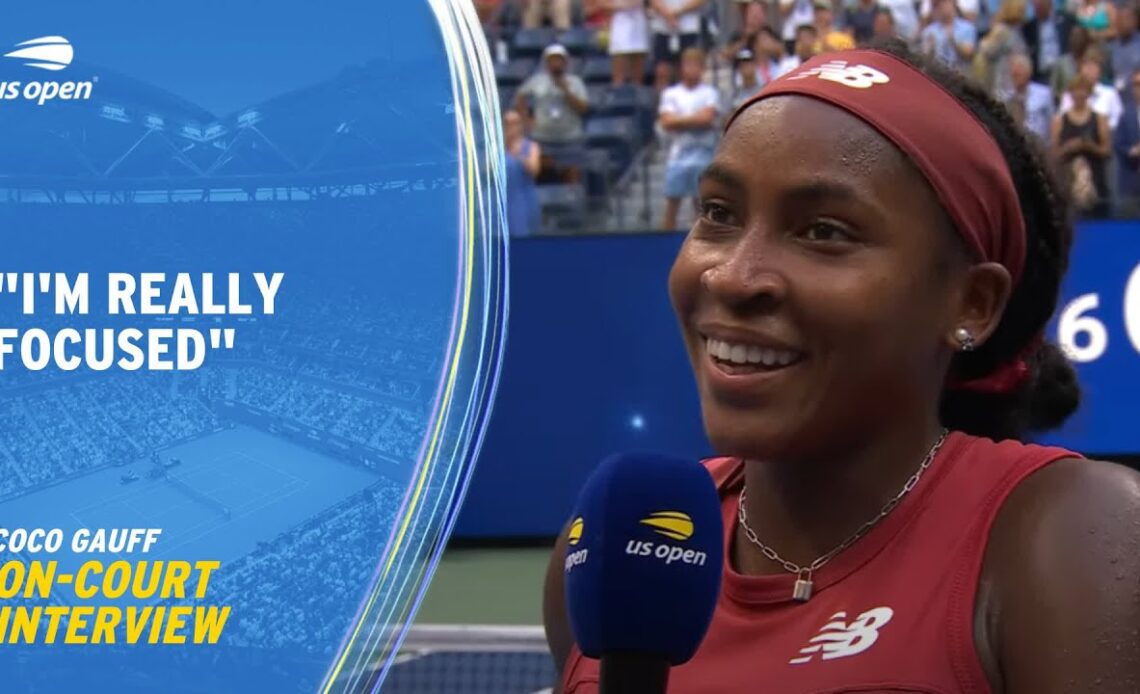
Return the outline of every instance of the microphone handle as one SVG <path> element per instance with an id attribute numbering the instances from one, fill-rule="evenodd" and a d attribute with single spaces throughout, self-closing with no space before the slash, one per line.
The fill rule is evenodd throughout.
<path id="1" fill-rule="evenodd" d="M 658 654 L 630 652 L 605 653 L 600 657 L 599 694 L 666 694 L 670 666 L 667 659 Z"/>

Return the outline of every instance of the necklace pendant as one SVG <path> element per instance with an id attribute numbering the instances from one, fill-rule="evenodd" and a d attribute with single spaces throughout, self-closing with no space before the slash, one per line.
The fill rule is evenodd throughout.
<path id="1" fill-rule="evenodd" d="M 805 602 L 809 600 L 812 596 L 813 584 L 811 580 L 799 579 L 798 577 L 794 586 L 793 597 L 796 601 Z"/>

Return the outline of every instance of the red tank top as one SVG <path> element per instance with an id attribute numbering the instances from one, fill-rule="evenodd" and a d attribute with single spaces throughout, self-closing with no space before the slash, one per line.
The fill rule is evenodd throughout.
<path id="1" fill-rule="evenodd" d="M 975 597 L 989 531 L 1004 500 L 1025 477 L 1055 460 L 1077 456 L 1069 451 L 1008 441 L 1000 443 L 952 432 L 926 476 L 886 519 L 814 575 L 814 595 L 805 603 L 792 601 L 794 575 L 747 576 L 737 573 L 726 560 L 721 593 L 708 634 L 693 660 L 670 671 L 669 694 L 731 694 L 762 691 L 783 694 L 835 694 L 846 692 L 988 693 L 990 689 L 974 645 Z M 727 549 L 731 549 L 737 526 L 737 502 L 744 478 L 740 459 L 719 458 L 705 461 L 722 495 Z M 598 690 L 598 661 L 583 657 L 575 646 L 569 655 L 562 678 L 564 694 L 592 694 Z"/>

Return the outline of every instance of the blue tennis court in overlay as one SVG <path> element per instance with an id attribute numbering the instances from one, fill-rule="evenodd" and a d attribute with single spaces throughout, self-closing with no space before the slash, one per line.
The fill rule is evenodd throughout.
<path id="1" fill-rule="evenodd" d="M 154 462 L 142 460 L 128 465 L 104 469 L 0 504 L 0 512 L 6 527 L 61 527 L 67 536 L 76 528 L 161 528 L 163 534 L 145 558 L 177 560 L 214 559 L 225 564 L 252 552 L 261 543 L 313 517 L 347 498 L 383 480 L 376 472 L 350 465 L 263 432 L 239 425 L 164 450 L 160 457 L 168 466 L 163 477 L 150 477 Z M 112 560 L 120 555 L 76 555 L 63 550 L 49 558 L 59 560 L 61 570 L 72 570 L 86 558 Z M 124 482 L 124 476 L 138 476 L 134 481 Z"/>

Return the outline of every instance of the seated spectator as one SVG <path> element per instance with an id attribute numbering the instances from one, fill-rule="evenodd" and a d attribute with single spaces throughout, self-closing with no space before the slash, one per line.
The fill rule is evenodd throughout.
<path id="1" fill-rule="evenodd" d="M 1125 5 L 1118 10 L 1117 17 L 1117 25 L 1118 29 L 1117 38 L 1111 42 L 1109 48 L 1110 52 L 1113 83 L 1118 91 L 1127 91 L 1131 93 L 1128 82 L 1135 71 L 1140 68 L 1140 35 L 1137 31 L 1138 17 L 1138 11 L 1135 5 Z"/>
<path id="2" fill-rule="evenodd" d="M 978 57 L 975 63 L 976 68 L 975 76 L 987 90 L 999 95 L 1011 91 L 1009 61 L 1011 56 L 1028 52 L 1022 33 L 1026 9 L 1025 0 L 1002 0 L 1002 4 L 994 18 L 994 25 L 978 44 Z"/>
<path id="3" fill-rule="evenodd" d="M 1094 47 L 1087 50 L 1080 64 L 1079 76 L 1083 76 L 1092 87 L 1089 103 L 1092 110 L 1104 117 L 1110 129 L 1115 129 L 1123 111 L 1123 103 L 1119 93 L 1113 88 L 1102 83 L 1103 57 L 1099 49 Z M 1073 107 L 1073 95 L 1068 92 L 1062 96 L 1058 111 L 1063 114 Z"/>
<path id="4" fill-rule="evenodd" d="M 1116 10 L 1114 5 L 1106 0 L 1080 0 L 1075 14 L 1079 24 L 1088 30 L 1093 40 L 1100 41 L 1107 41 L 1116 37 Z"/>
<path id="5" fill-rule="evenodd" d="M 873 33 L 872 38 L 875 40 L 880 40 L 897 37 L 901 37 L 896 24 L 894 16 L 891 10 L 884 8 L 879 8 L 876 13 L 873 25 Z"/>
<path id="6" fill-rule="evenodd" d="M 731 101 L 731 107 L 735 109 L 757 93 L 763 88 L 764 84 L 758 79 L 757 62 L 755 57 L 751 50 L 745 48 L 738 53 L 734 64 L 736 85 Z"/>
<path id="7" fill-rule="evenodd" d="M 659 84 L 667 84 L 671 82 L 681 60 L 682 52 L 690 48 L 699 46 L 701 42 L 701 14 L 707 0 L 648 0 L 651 16 L 650 24 L 653 35 L 653 60 L 655 64 L 655 78 Z"/>
<path id="8" fill-rule="evenodd" d="M 552 26 L 560 30 L 565 30 L 571 28 L 572 0 L 524 0 L 523 24 L 524 28 L 537 28 L 543 25 L 544 21 L 548 19 Z"/>
<path id="9" fill-rule="evenodd" d="M 1118 181 L 1118 190 L 1123 212 L 1131 216 L 1140 215 L 1140 69 L 1131 73 L 1130 88 L 1132 96 L 1114 133 L 1114 147 L 1116 154 Z"/>
<path id="10" fill-rule="evenodd" d="M 873 38 L 875 21 L 879 11 L 876 0 L 857 0 L 855 4 L 848 7 L 845 11 L 844 24 L 851 30 L 851 34 L 855 42 L 859 45 L 865 44 Z"/>
<path id="11" fill-rule="evenodd" d="M 794 53 L 788 63 L 793 70 L 816 55 L 816 48 L 818 44 L 818 33 L 816 27 L 810 24 L 799 26 L 796 31 L 796 39 L 794 45 Z"/>
<path id="12" fill-rule="evenodd" d="M 717 142 L 716 122 L 720 111 L 719 95 L 713 86 L 703 83 L 704 52 L 697 48 L 690 48 L 683 54 L 681 68 L 681 81 L 663 92 L 659 109 L 659 125 L 670 137 L 665 176 L 666 207 L 663 228 L 669 230 L 677 229 L 677 218 L 681 201 L 686 198 L 693 200 L 695 210 L 698 178 L 710 162 Z"/>
<path id="13" fill-rule="evenodd" d="M 793 56 L 787 55 L 784 45 L 775 32 L 769 27 L 763 27 L 759 31 L 753 44 L 752 51 L 756 59 L 757 74 L 759 83 L 765 85 L 773 80 L 786 74 L 798 67 L 800 61 Z M 814 40 L 807 48 L 813 48 Z"/>
<path id="14" fill-rule="evenodd" d="M 934 57 L 950 67 L 962 71 L 966 70 L 973 58 L 977 43 L 977 30 L 972 22 L 957 16 L 953 0 L 934 0 L 932 15 L 935 20 L 923 30 L 921 36 L 922 49 L 925 53 Z"/>
<path id="15" fill-rule="evenodd" d="M 1107 215 L 1109 195 L 1105 165 L 1111 152 L 1110 128 L 1107 120 L 1095 111 L 1090 103 L 1094 82 L 1082 73 L 1074 78 L 1067 93 L 1070 99 L 1070 106 L 1054 119 L 1051 135 L 1052 150 L 1060 165 L 1070 191 L 1070 195 L 1076 209 L 1087 216 L 1100 217 Z"/>
<path id="16" fill-rule="evenodd" d="M 814 7 L 814 24 L 817 30 L 817 40 L 816 53 L 846 50 L 855 48 L 855 41 L 848 32 L 836 29 L 833 9 L 829 0 L 816 0 Z"/>
<path id="17" fill-rule="evenodd" d="M 1022 32 L 1033 66 L 1034 81 L 1048 84 L 1054 67 L 1061 56 L 1068 52 L 1071 32 L 1076 23 L 1075 17 L 1063 10 L 1055 10 L 1053 0 L 1033 0 L 1034 16 L 1023 25 Z M 1054 96 L 1058 96 L 1064 89 L 1055 89 Z"/>
<path id="18" fill-rule="evenodd" d="M 915 4 L 912 0 L 879 0 L 879 7 L 889 9 L 895 34 L 907 42 L 912 42 L 918 40 L 921 24 Z"/>
<path id="19" fill-rule="evenodd" d="M 1078 74 L 1080 64 L 1086 53 L 1093 46 L 1088 30 L 1078 24 L 1073 24 L 1068 35 L 1068 50 L 1058 58 L 1054 64 L 1049 77 L 1050 86 L 1056 98 L 1061 99 L 1067 87 Z"/>
<path id="20" fill-rule="evenodd" d="M 782 38 L 785 43 L 786 50 L 792 53 L 796 52 L 795 45 L 798 38 L 797 33 L 800 27 L 806 25 L 811 25 L 814 20 L 814 0 L 779 0 L 779 8 L 782 21 Z"/>
<path id="21" fill-rule="evenodd" d="M 1021 125 L 1026 131 L 1037 137 L 1040 145 L 1047 146 L 1050 141 L 1050 131 L 1054 116 L 1054 103 L 1051 91 L 1046 85 L 1031 80 L 1032 72 L 1032 60 L 1025 54 L 1015 54 L 1010 58 L 1008 68 L 1010 73 L 1009 88 L 1004 92 L 999 92 L 999 96 L 1008 107 L 1015 121 Z"/>
<path id="22" fill-rule="evenodd" d="M 504 115 L 503 132 L 506 155 L 507 211 L 509 233 L 513 237 L 529 236 L 538 232 L 540 221 L 540 208 L 535 180 L 539 173 L 541 164 L 541 153 L 540 146 L 526 137 L 524 120 L 519 112 L 509 108 Z"/>
<path id="23" fill-rule="evenodd" d="M 620 85 L 628 83 L 640 84 L 644 78 L 645 61 L 650 49 L 648 18 L 644 5 L 644 0 L 604 0 L 612 10 L 609 27 L 609 51 L 612 61 L 612 84 Z"/>
<path id="24" fill-rule="evenodd" d="M 981 0 L 952 0 L 955 14 L 977 28 L 981 4 Z M 921 0 L 919 14 L 924 24 L 927 24 L 938 21 L 937 0 Z"/>
<path id="25" fill-rule="evenodd" d="M 583 133 L 583 118 L 589 107 L 587 90 L 581 78 L 569 72 L 569 56 L 566 48 L 559 44 L 552 44 L 546 48 L 543 54 L 543 69 L 526 80 L 517 92 L 515 108 L 521 113 L 533 112 L 533 124 L 531 131 L 535 140 L 545 143 L 566 143 L 581 140 Z"/>

